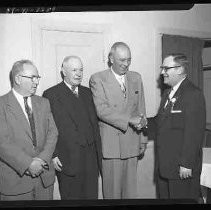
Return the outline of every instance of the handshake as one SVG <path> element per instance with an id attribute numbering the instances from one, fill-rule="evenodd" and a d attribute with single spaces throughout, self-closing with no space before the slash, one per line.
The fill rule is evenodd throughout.
<path id="1" fill-rule="evenodd" d="M 131 117 L 129 121 L 129 124 L 139 131 L 140 130 L 145 127 L 146 129 L 147 127 L 147 119 L 145 115 L 141 114 L 140 115 L 135 117 Z"/>

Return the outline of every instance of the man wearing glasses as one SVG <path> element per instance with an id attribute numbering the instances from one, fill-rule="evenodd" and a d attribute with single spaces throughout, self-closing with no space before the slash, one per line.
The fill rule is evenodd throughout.
<path id="1" fill-rule="evenodd" d="M 156 164 L 157 180 L 158 194 L 159 198 L 172 199 L 194 199 L 199 201 L 200 195 L 200 177 L 202 165 L 202 146 L 206 121 L 205 104 L 205 100 L 202 91 L 187 79 L 188 62 L 187 57 L 183 54 L 172 54 L 170 55 L 166 56 L 161 67 L 161 74 L 166 85 L 170 86 L 170 88 L 165 90 L 161 100 L 160 108 L 156 117 L 148 119 L 148 130 L 149 134 L 155 133 L 154 137 L 156 141 Z"/>
<path id="2" fill-rule="evenodd" d="M 36 90 L 40 79 L 37 69 L 31 61 L 27 60 L 21 60 L 16 62 L 15 62 L 10 73 L 10 77 L 12 86 L 12 90 L 8 93 L 0 97 L 0 200 L 48 200 L 53 199 L 53 187 L 55 176 L 54 166 L 51 159 L 56 145 L 58 132 L 51 112 L 48 100 L 35 95 Z"/>

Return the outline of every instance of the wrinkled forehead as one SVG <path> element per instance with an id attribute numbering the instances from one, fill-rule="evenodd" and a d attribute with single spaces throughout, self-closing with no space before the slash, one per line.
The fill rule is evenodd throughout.
<path id="1" fill-rule="evenodd" d="M 23 73 L 25 73 L 29 75 L 38 75 L 38 71 L 36 67 L 34 65 L 30 64 L 23 64 Z"/>
<path id="2" fill-rule="evenodd" d="M 165 58 L 163 62 L 163 66 L 174 66 L 176 63 L 174 60 L 173 56 L 169 56 Z"/>

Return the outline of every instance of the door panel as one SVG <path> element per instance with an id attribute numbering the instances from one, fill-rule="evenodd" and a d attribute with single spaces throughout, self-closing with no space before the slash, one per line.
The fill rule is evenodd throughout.
<path id="1" fill-rule="evenodd" d="M 72 31 L 66 32 L 68 31 L 64 31 L 42 30 L 42 53 L 41 60 L 42 58 L 41 64 L 42 70 L 41 74 L 42 78 L 42 82 L 40 84 L 40 91 L 41 93 L 46 89 L 62 81 L 60 73 L 61 69 L 61 65 L 64 57 L 71 55 L 75 55 L 79 56 L 82 60 L 84 67 L 84 74 L 82 84 L 83 85 L 88 87 L 89 78 L 94 72 L 100 71 L 104 69 L 104 59 L 103 55 L 104 51 L 104 46 L 103 33 L 97 32 L 84 32 Z"/>

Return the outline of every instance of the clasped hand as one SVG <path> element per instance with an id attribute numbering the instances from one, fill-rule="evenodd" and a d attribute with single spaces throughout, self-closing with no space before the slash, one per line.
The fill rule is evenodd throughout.
<path id="1" fill-rule="evenodd" d="M 132 117 L 129 121 L 129 122 L 132 126 L 138 130 L 141 130 L 142 128 L 147 126 L 147 122 L 146 115 L 145 117 L 142 113 L 141 115 L 136 117 Z"/>
<path id="2" fill-rule="evenodd" d="M 28 175 L 34 178 L 39 176 L 40 174 L 44 172 L 44 169 L 48 169 L 48 164 L 47 166 L 46 162 L 39 158 L 35 157 L 31 163 L 27 171 L 26 170 L 26 175 Z"/>

